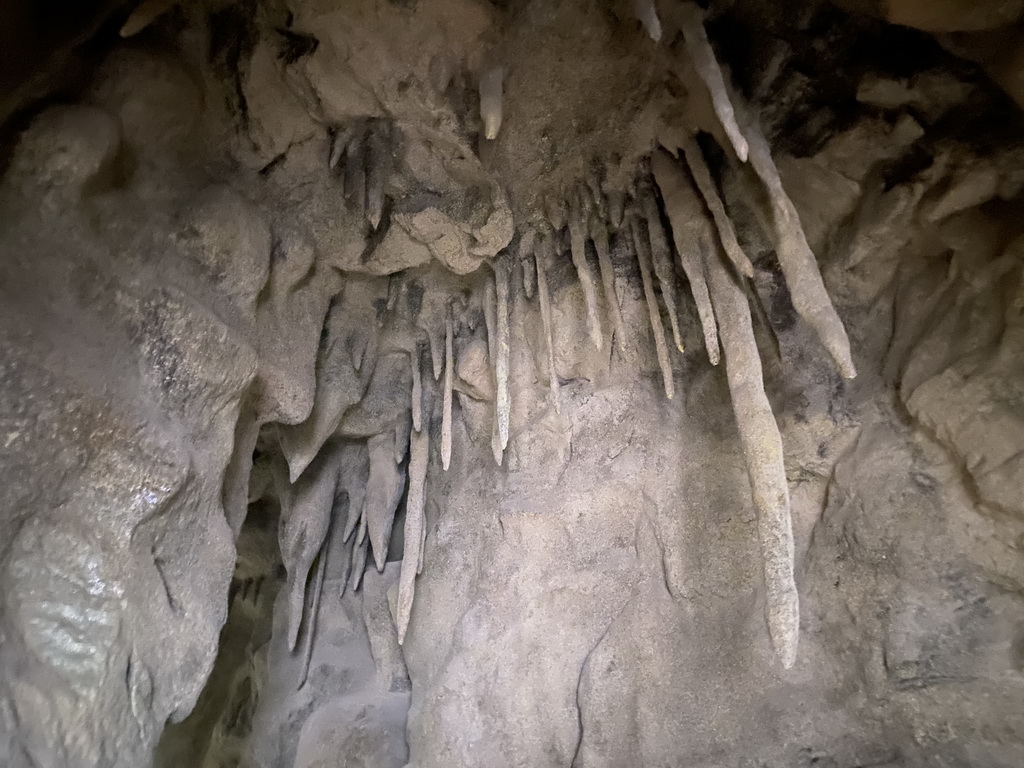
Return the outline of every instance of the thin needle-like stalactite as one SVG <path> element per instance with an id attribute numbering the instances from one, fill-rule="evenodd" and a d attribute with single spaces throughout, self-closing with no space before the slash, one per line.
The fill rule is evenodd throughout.
<path id="1" fill-rule="evenodd" d="M 560 412 L 560 395 L 558 379 L 555 364 L 552 319 L 549 291 L 546 274 L 546 263 L 552 249 L 552 243 L 549 236 L 544 236 L 539 240 L 536 254 L 537 286 L 544 338 L 548 373 L 548 377 L 553 406 L 556 412 Z"/>
<path id="2" fill-rule="evenodd" d="M 415 591 L 415 582 L 422 556 L 425 528 L 424 510 L 425 498 L 425 484 L 429 454 L 429 430 L 425 429 L 421 432 L 414 433 L 411 440 L 409 471 L 410 480 L 407 498 L 404 534 L 405 545 L 399 582 L 397 613 L 398 638 L 400 645 L 404 642 L 411 614 Z"/>
<path id="3" fill-rule="evenodd" d="M 586 258 L 586 242 L 588 231 L 585 210 L 580 199 L 579 191 L 577 189 L 571 196 L 569 217 L 570 247 L 571 256 L 583 293 L 587 314 L 589 335 L 596 348 L 600 350 L 604 346 L 595 284 L 591 269 Z"/>
<path id="4" fill-rule="evenodd" d="M 703 219 L 703 211 L 696 191 L 677 161 L 664 152 L 658 151 L 652 157 L 652 168 L 671 226 L 674 243 L 681 267 L 687 278 L 698 313 L 709 360 L 713 366 L 719 364 L 720 356 L 718 331 L 706 280 L 704 264 L 700 258 L 701 239 L 707 235 L 701 226 Z"/>
<path id="5" fill-rule="evenodd" d="M 725 356 L 727 379 L 756 509 L 766 592 L 766 618 L 773 645 L 786 669 L 795 663 L 799 634 L 799 601 L 794 578 L 794 549 L 789 494 L 785 470 L 781 437 L 764 388 L 761 364 L 746 295 L 726 268 L 716 247 L 703 254 Z"/>
<path id="6" fill-rule="evenodd" d="M 454 371 L 453 326 L 450 309 L 445 318 L 445 363 L 444 376 L 441 447 L 442 467 L 447 471 L 450 465 L 452 449 L 452 419 Z"/>
<path id="7" fill-rule="evenodd" d="M 630 222 L 633 244 L 639 266 L 649 318 L 656 349 L 657 358 L 662 375 L 664 388 L 666 395 L 671 400 L 674 396 L 674 384 L 667 343 L 651 275 L 650 257 L 647 244 L 635 219 Z"/>

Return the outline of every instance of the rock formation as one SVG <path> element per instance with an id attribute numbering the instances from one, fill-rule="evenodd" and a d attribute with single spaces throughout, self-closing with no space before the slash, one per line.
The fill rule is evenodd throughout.
<path id="1" fill-rule="evenodd" d="M 303 768 L 339 764 L 402 768 L 696 766 L 1018 766 L 1024 759 L 1024 235 L 1016 212 L 1024 196 L 1018 3 L 815 0 L 796 9 L 759 0 L 566 2 L 238 0 L 109 1 L 46 27 L 25 2 L 13 4 L 0 47 L 37 49 L 18 68 L 0 60 L 0 561 L 0 765 L 16 768 Z"/>

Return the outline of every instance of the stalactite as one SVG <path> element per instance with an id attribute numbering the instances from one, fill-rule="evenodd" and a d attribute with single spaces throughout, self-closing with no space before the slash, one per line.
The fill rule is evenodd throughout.
<path id="1" fill-rule="evenodd" d="M 404 412 L 396 419 L 394 433 L 394 460 L 396 464 L 401 464 L 405 459 L 408 453 L 410 438 L 412 427 L 411 412 Z"/>
<path id="2" fill-rule="evenodd" d="M 337 595 L 339 599 L 344 596 L 351 574 L 353 554 L 353 547 L 342 541 L 339 547 L 341 551 L 336 554 L 343 558 L 343 565 L 340 571 L 338 580 L 339 584 Z M 327 571 L 325 566 L 325 578 L 326 580 Z M 335 520 L 334 522 L 335 526 L 339 521 Z M 330 540 L 327 545 L 330 546 Z"/>
<path id="3" fill-rule="evenodd" d="M 394 445 L 392 436 L 385 433 L 369 438 L 368 443 L 370 469 L 364 505 L 367 530 L 377 571 L 382 571 L 386 562 L 388 547 L 395 515 L 405 487 L 405 470 L 394 461 Z"/>
<path id="4" fill-rule="evenodd" d="M 661 222 L 660 212 L 650 183 L 645 181 L 640 190 L 640 201 L 644 217 L 646 221 L 653 269 L 659 283 L 669 318 L 672 335 L 676 347 L 680 352 L 684 351 L 678 319 L 674 268 L 672 264 L 671 253 Z"/>
<path id="5" fill-rule="evenodd" d="M 502 67 L 496 66 L 487 69 L 481 74 L 479 88 L 481 118 L 484 125 L 484 132 L 486 139 L 493 140 L 497 138 L 503 120 L 502 93 L 504 72 Z"/>
<path id="6" fill-rule="evenodd" d="M 368 549 L 368 541 L 364 540 L 354 545 L 353 562 L 350 580 L 350 584 L 353 591 L 358 591 L 366 568 Z"/>
<path id="7" fill-rule="evenodd" d="M 511 404 L 510 400 L 509 379 L 510 338 L 509 325 L 509 267 L 505 261 L 499 260 L 495 265 L 495 285 L 497 296 L 497 316 L 496 329 L 497 333 L 496 386 L 496 408 L 498 432 L 502 451 L 507 448 L 509 437 Z"/>
<path id="8" fill-rule="evenodd" d="M 731 220 L 726 212 L 710 172 L 704 160 L 703 153 L 695 139 L 691 137 L 681 147 L 688 166 L 699 190 L 713 218 L 724 249 L 733 265 L 745 276 L 752 277 L 754 273 L 753 266 L 739 244 Z"/>
<path id="9" fill-rule="evenodd" d="M 639 20 L 650 37 L 655 43 L 659 42 L 662 36 L 662 29 L 655 5 L 654 0 L 634 0 L 634 13 Z"/>
<path id="10" fill-rule="evenodd" d="M 749 306 L 745 294 L 731 276 L 714 248 L 705 253 L 705 264 L 725 355 L 727 379 L 758 516 L 758 528 L 762 554 L 766 593 L 766 616 L 773 646 L 787 669 L 795 662 L 799 629 L 799 602 L 794 579 L 794 550 L 789 497 L 780 434 L 764 389 L 761 364 L 755 340 Z"/>
<path id="11" fill-rule="evenodd" d="M 365 127 L 361 122 L 354 130 L 353 136 L 346 149 L 345 156 L 344 181 L 345 198 L 351 211 L 360 218 L 364 215 L 366 204 L 366 180 L 364 150 L 365 137 L 364 133 Z"/>
<path id="12" fill-rule="evenodd" d="M 623 322 L 615 284 L 614 268 L 611 260 L 610 253 L 608 234 L 604 221 L 593 219 L 591 229 L 591 237 L 597 253 L 600 272 L 606 301 L 611 317 L 613 332 L 619 352 L 625 352 L 625 338 Z"/>
<path id="13" fill-rule="evenodd" d="M 421 527 L 421 542 L 419 552 L 419 561 L 417 567 L 417 575 L 420 575 L 423 571 L 425 559 L 425 546 L 427 534 L 426 515 L 424 511 L 423 525 Z"/>
<path id="14" fill-rule="evenodd" d="M 720 357 L 718 331 L 706 281 L 704 267 L 700 254 L 701 247 L 710 247 L 710 233 L 698 193 L 678 163 L 666 153 L 658 151 L 652 155 L 652 169 L 670 221 L 674 242 L 681 266 L 687 277 L 700 320 L 708 356 L 712 365 L 718 365 Z"/>
<path id="15" fill-rule="evenodd" d="M 324 450 L 302 476 L 292 489 L 290 509 L 281 522 L 279 541 L 282 558 L 287 571 L 288 605 L 288 643 L 290 651 L 295 649 L 305 601 L 305 591 L 309 570 L 327 535 L 339 475 L 340 455 L 337 450 Z"/>
<path id="16" fill-rule="evenodd" d="M 399 582 L 397 618 L 399 644 L 404 643 L 414 597 L 416 577 L 422 557 L 423 533 L 425 527 L 424 514 L 425 495 L 424 490 L 429 454 L 429 430 L 425 429 L 412 436 L 410 451 L 409 477 L 404 534 L 404 549 Z"/>
<path id="17" fill-rule="evenodd" d="M 447 471 L 450 465 L 452 446 L 452 416 L 454 373 L 453 328 L 450 308 L 445 320 L 445 363 L 443 401 L 441 446 L 442 462 L 443 469 Z"/>
<path id="18" fill-rule="evenodd" d="M 685 44 L 696 70 L 709 90 L 714 110 L 740 162 L 746 162 L 748 155 L 748 142 L 738 125 L 732 102 L 726 87 L 724 76 L 706 34 L 703 23 L 703 11 L 692 2 L 683 2 L 680 7 L 678 15 L 682 30 Z"/>
<path id="19" fill-rule="evenodd" d="M 354 134 L 356 124 L 350 123 L 345 126 L 337 129 L 332 137 L 331 144 L 331 148 L 328 165 L 330 169 L 336 168 L 344 155 L 346 149 Z"/>
<path id="20" fill-rule="evenodd" d="M 415 432 L 419 432 L 422 427 L 422 384 L 420 358 L 420 348 L 418 344 L 415 344 L 410 352 L 410 360 L 412 376 L 411 399 L 411 407 L 412 427 Z"/>
<path id="21" fill-rule="evenodd" d="M 131 13 L 121 28 L 119 33 L 122 38 L 132 37 L 142 31 L 162 15 L 178 4 L 181 0 L 143 0 Z"/>
<path id="22" fill-rule="evenodd" d="M 346 410 L 359 402 L 364 393 L 364 387 L 345 350 L 336 325 L 343 320 L 338 318 L 330 318 L 325 328 L 327 336 L 318 356 L 316 370 L 316 384 L 313 406 L 309 415 L 302 423 L 295 425 L 282 425 L 279 429 L 282 450 L 288 460 L 291 482 L 295 482 L 335 431 L 342 419 Z"/>
<path id="23" fill-rule="evenodd" d="M 432 366 L 433 377 L 435 381 L 439 381 L 443 371 L 444 366 L 443 343 L 440 332 L 433 327 L 425 329 L 427 335 Z"/>
<path id="24" fill-rule="evenodd" d="M 348 506 L 345 526 L 343 530 L 343 541 L 347 542 L 359 524 L 362 514 L 369 471 L 369 457 L 365 442 L 343 444 L 340 450 L 339 488 L 346 493 Z"/>
<path id="25" fill-rule="evenodd" d="M 498 372 L 498 344 L 497 315 L 498 315 L 496 290 L 497 272 L 496 267 L 494 283 L 489 279 L 485 280 L 484 313 L 487 336 L 488 352 L 488 360 L 494 382 L 495 391 L 497 390 Z M 499 425 L 498 400 L 495 396 L 495 410 L 492 428 L 491 448 L 496 464 L 501 465 L 503 454 L 499 433 Z"/>
<path id="26" fill-rule="evenodd" d="M 497 303 L 495 281 L 485 277 L 484 284 L 484 293 L 483 304 L 485 327 L 487 338 L 488 362 L 491 367 L 491 374 L 496 385 L 497 330 L 496 329 Z"/>
<path id="27" fill-rule="evenodd" d="M 398 275 L 391 274 L 388 279 L 386 305 L 386 309 L 389 314 L 394 313 L 399 300 L 403 295 L 407 296 L 407 290 L 408 286 L 407 282 Z"/>
<path id="28" fill-rule="evenodd" d="M 305 684 L 307 680 L 316 634 L 325 574 L 327 564 L 329 531 L 328 537 L 322 545 L 316 562 L 312 588 L 310 613 L 307 622 L 307 634 L 302 665 L 296 689 L 301 689 Z"/>
<path id="29" fill-rule="evenodd" d="M 598 350 L 603 348 L 602 330 L 594 280 L 586 256 L 585 248 L 588 231 L 586 214 L 581 201 L 578 189 L 571 195 L 569 222 L 571 258 L 576 269 L 583 293 L 587 313 L 589 334 L 592 341 Z"/>
<path id="30" fill-rule="evenodd" d="M 531 228 L 525 231 L 521 238 L 519 248 L 519 255 L 521 263 L 523 279 L 523 287 L 526 298 L 532 299 L 535 292 L 535 272 L 532 262 L 535 245 L 536 237 L 535 231 Z"/>
<path id="31" fill-rule="evenodd" d="M 750 164 L 766 187 L 772 210 L 777 254 L 796 312 L 813 328 L 832 357 L 844 378 L 853 379 L 856 375 L 847 334 L 826 290 L 816 259 L 808 244 L 796 209 L 785 190 L 770 151 L 767 141 L 752 117 L 741 107 L 739 116 L 750 147 Z"/>
<path id="32" fill-rule="evenodd" d="M 376 347 L 376 334 L 373 330 L 365 329 L 354 329 L 350 343 L 351 362 L 356 372 L 361 372 L 363 368 L 364 363 L 374 358 Z"/>
<path id="33" fill-rule="evenodd" d="M 638 223 L 634 218 L 630 223 L 632 237 L 641 275 L 646 303 L 655 343 L 657 356 L 662 375 L 665 392 L 669 399 L 674 398 L 674 385 L 667 344 L 651 276 L 650 256 L 647 252 L 647 245 L 640 230 Z"/>
<path id="34" fill-rule="evenodd" d="M 420 529 L 420 544 L 418 552 L 419 555 L 416 570 L 417 575 L 421 574 L 423 570 L 425 557 L 425 547 L 427 532 L 427 521 L 425 503 L 425 493 L 424 495 L 424 507 Z M 434 407 L 434 401 L 428 398 L 425 410 L 424 417 L 425 430 L 429 428 Z M 429 438 L 426 442 L 426 449 L 427 455 L 426 460 L 429 467 Z M 425 483 L 425 474 L 423 482 Z"/>
<path id="35" fill-rule="evenodd" d="M 556 413 L 560 413 L 560 396 L 558 379 L 555 365 L 551 306 L 546 274 L 546 262 L 552 251 L 552 239 L 546 236 L 539 239 L 535 256 L 537 275 L 537 287 L 546 347 L 549 384 L 553 403 Z"/>
<path id="36" fill-rule="evenodd" d="M 360 515 L 355 542 L 357 546 L 362 545 L 367 539 L 367 526 L 368 528 L 365 500 L 364 496 L 364 504 Z"/>
<path id="37" fill-rule="evenodd" d="M 742 286 L 752 310 L 752 314 L 755 324 L 760 326 L 765 335 L 772 354 L 779 363 L 783 361 L 781 344 L 775 328 L 772 324 L 769 312 L 761 295 L 750 280 L 744 280 Z"/>
<path id="38" fill-rule="evenodd" d="M 328 166 L 330 169 L 334 169 L 340 161 L 345 149 L 345 145 L 340 133 L 332 137 Z"/>
<path id="39" fill-rule="evenodd" d="M 366 141 L 366 217 L 375 231 L 379 225 L 383 209 L 384 192 L 392 166 L 392 155 L 390 122 L 386 120 L 375 120 L 371 122 Z"/>

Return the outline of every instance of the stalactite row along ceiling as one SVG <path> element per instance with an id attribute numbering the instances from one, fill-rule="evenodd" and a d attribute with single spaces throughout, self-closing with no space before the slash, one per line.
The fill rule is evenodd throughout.
<path id="1" fill-rule="evenodd" d="M 925 11 L 920 3 L 856 4 L 625 0 L 491 3 L 480 0 L 147 0 L 99 8 L 89 39 L 2 103 L 9 118 L 0 204 L 0 381 L 4 492 L 0 534 L 0 764 L 21 767 L 228 765 L 310 768 L 339 753 L 383 766 L 553 765 L 922 764 L 1014 765 L 1021 752 L 1021 637 L 1024 446 L 1020 379 L 1021 239 L 1013 214 L 1024 180 L 1011 58 L 978 55 L 979 35 L 1006 34 L 1024 9 Z M 993 723 L 983 736 L 948 691 L 955 689 Z M 684 692 L 722 702 L 695 708 Z"/>

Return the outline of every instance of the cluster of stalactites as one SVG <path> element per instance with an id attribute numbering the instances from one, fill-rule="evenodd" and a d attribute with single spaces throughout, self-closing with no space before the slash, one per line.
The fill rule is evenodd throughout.
<path id="1" fill-rule="evenodd" d="M 392 122 L 385 118 L 368 118 L 354 120 L 336 129 L 332 139 L 329 161 L 330 168 L 340 170 L 343 180 L 345 200 L 350 210 L 360 217 L 364 216 L 375 231 L 378 227 L 383 214 L 385 187 L 392 170 L 393 158 Z"/>
<path id="2" fill-rule="evenodd" d="M 561 410 L 548 270 L 565 245 L 582 289 L 589 340 L 599 350 L 609 343 L 623 352 L 626 337 L 609 244 L 612 238 L 637 261 L 654 345 L 667 397 L 675 396 L 671 347 L 683 353 L 677 266 L 686 277 L 702 330 L 706 355 L 713 366 L 725 355 L 727 378 L 756 507 L 766 589 L 766 616 L 772 642 L 786 668 L 795 662 L 799 625 L 790 506 L 779 431 L 766 395 L 744 282 L 754 274 L 753 264 L 743 251 L 700 144 L 691 135 L 656 149 L 630 184 L 617 188 L 595 172 L 562 194 L 546 198 L 543 214 L 521 230 L 515 251 L 495 257 L 481 285 L 494 409 L 491 449 L 500 466 L 511 436 L 509 283 L 515 268 L 520 268 L 524 295 L 538 300 L 552 408 Z M 337 395 L 338 387 L 327 387 L 331 419 L 315 406 L 311 422 L 325 424 L 305 448 L 303 462 L 279 491 L 287 509 L 281 540 L 291 588 L 290 645 L 296 642 L 309 568 L 316 562 L 313 591 L 321 590 L 328 529 L 332 524 L 331 501 L 343 487 L 349 503 L 342 538 L 351 544 L 348 570 L 352 587 L 357 589 L 371 548 L 378 570 L 384 567 L 391 530 L 408 474 L 404 545 L 396 614 L 400 642 L 404 642 L 410 619 L 417 575 L 423 569 L 426 532 L 424 509 L 430 417 L 421 374 L 421 340 L 426 342 L 441 404 L 439 450 L 442 470 L 450 469 L 453 449 L 453 406 L 458 366 L 455 350 L 456 308 L 452 303 L 426 325 L 402 336 L 411 378 L 409 419 L 399 419 L 394 431 L 373 435 L 361 443 L 331 448 L 327 438 L 350 403 Z M 684 3 L 677 16 L 695 69 L 703 79 L 727 141 L 726 154 L 738 166 L 749 163 L 762 189 L 751 190 L 753 203 L 767 196 L 779 260 L 797 311 L 816 332 L 846 378 L 855 375 L 846 334 L 828 296 L 793 205 L 783 188 L 766 140 L 744 104 L 736 98 L 716 60 L 696 6 Z M 343 168 L 348 203 L 375 226 L 380 222 L 388 123 L 363 120 L 337 131 L 329 163 Z M 500 125 L 500 71 L 480 86 L 489 135 Z M 638 3 L 649 29 L 662 30 L 651 4 Z M 598 258 L 596 275 L 586 255 L 589 239 Z M 351 359 L 356 379 L 362 354 Z M 602 318 L 599 291 L 608 317 Z"/>
<path id="3" fill-rule="evenodd" d="M 317 619 L 328 570 L 343 596 L 347 589 L 358 590 L 371 560 L 379 572 L 384 569 L 400 505 L 405 497 L 404 545 L 396 617 L 403 642 L 410 617 L 416 574 L 422 570 L 426 530 L 424 507 L 433 395 L 423 387 L 421 358 L 435 335 L 419 325 L 419 301 L 412 299 L 409 281 L 397 276 L 391 280 L 385 307 L 378 307 L 371 292 L 358 285 L 333 301 L 325 321 L 316 366 L 316 384 L 311 411 L 302 424 L 274 426 L 266 439 L 279 445 L 261 452 L 250 482 L 250 503 L 269 494 L 280 503 L 279 545 L 286 571 L 287 644 L 292 653 L 303 653 L 299 686 L 305 681 L 315 636 Z M 447 367 L 453 365 L 449 319 Z M 444 428 L 450 433 L 450 405 Z"/>
<path id="4" fill-rule="evenodd" d="M 403 553 L 395 617 L 400 642 L 404 643 L 411 615 L 417 575 L 422 571 L 426 538 L 425 495 L 433 403 L 441 402 L 439 452 L 442 469 L 448 470 L 452 460 L 453 405 L 458 371 L 455 338 L 460 302 L 433 295 L 442 303 L 428 312 L 409 298 L 410 281 L 400 275 L 393 276 L 383 321 L 354 322 L 343 297 L 328 313 L 318 360 L 314 404 L 307 420 L 298 425 L 277 428 L 283 458 L 270 469 L 274 494 L 281 503 L 280 547 L 288 576 L 288 648 L 297 653 L 304 617 L 307 625 L 305 651 L 307 663 L 327 565 L 333 528 L 340 535 L 345 563 L 332 565 L 334 571 L 345 569 L 340 588 L 358 590 L 371 553 L 378 571 L 385 567 L 392 530 L 407 483 Z M 495 409 L 491 447 L 499 465 L 509 441 L 511 401 L 509 384 L 510 330 L 509 297 L 510 261 L 501 256 L 486 275 L 482 297 Z M 421 359 L 427 349 L 437 391 L 426 388 Z M 402 403 L 395 405 L 395 392 L 407 387 Z M 382 409 L 396 414 L 381 419 Z"/>
<path id="5" fill-rule="evenodd" d="M 766 395 L 744 282 L 754 275 L 753 265 L 743 250 L 700 145 L 692 135 L 653 151 L 649 165 L 627 191 L 614 192 L 595 179 L 583 180 L 567 194 L 546 202 L 543 222 L 522 232 L 519 247 L 526 295 L 539 294 L 553 407 L 560 408 L 552 344 L 551 303 L 545 273 L 564 231 L 568 232 L 569 254 L 577 272 L 585 304 L 590 340 L 599 350 L 604 344 L 598 297 L 598 283 L 584 252 L 589 237 L 597 254 L 602 288 L 613 336 L 622 343 L 622 319 L 608 247 L 609 233 L 615 231 L 637 259 L 655 347 L 667 397 L 675 395 L 669 341 L 682 353 L 673 252 L 689 284 L 710 362 L 715 366 L 724 351 L 727 378 L 757 512 L 766 591 L 766 619 L 773 644 L 785 668 L 795 663 L 799 630 L 799 604 L 794 578 L 794 549 L 789 498 L 779 430 Z M 831 302 L 793 204 L 784 189 L 767 142 L 745 104 L 738 99 L 718 63 L 704 29 L 701 10 L 692 3 L 682 3 L 673 19 L 680 27 L 693 65 L 710 93 L 712 106 L 727 140 L 726 155 L 738 168 L 748 163 L 761 189 L 750 189 L 752 205 L 766 196 L 777 253 L 796 311 L 816 333 L 846 379 L 856 376 L 846 332 Z M 637 1 L 637 13 L 655 41 L 661 37 L 661 24 L 652 3 Z M 671 244 L 662 222 L 662 208 L 671 226 Z M 665 310 L 658 305 L 656 280 Z"/>

